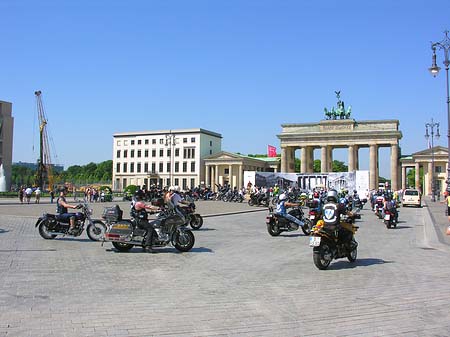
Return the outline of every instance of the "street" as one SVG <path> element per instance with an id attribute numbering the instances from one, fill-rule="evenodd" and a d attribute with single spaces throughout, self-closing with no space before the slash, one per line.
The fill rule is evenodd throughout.
<path id="1" fill-rule="evenodd" d="M 356 238 L 359 244 L 357 262 L 349 263 L 347 259 L 334 260 L 327 270 L 321 271 L 314 266 L 308 239 L 300 230 L 272 238 L 267 232 L 265 224 L 266 211 L 206 217 L 202 229 L 194 232 L 196 243 L 189 253 L 180 253 L 172 247 L 158 248 L 156 254 L 143 253 L 138 246 L 127 253 L 119 253 L 108 243 L 91 242 L 84 233 L 80 238 L 42 239 L 34 227 L 40 205 L 13 205 L 1 204 L 0 209 L 0 336 L 277 336 L 450 336 L 450 260 L 448 252 L 428 245 L 423 235 L 427 220 L 425 208 L 401 208 L 398 227 L 389 231 L 369 209 L 363 209 Z M 197 205 L 200 213 L 212 215 L 227 206 L 227 211 L 251 209 L 247 205 L 199 201 Z M 53 211 L 54 206 L 46 204 L 41 207 Z M 101 217 L 97 208 L 94 217 Z M 125 210 L 127 203 L 120 205 Z"/>

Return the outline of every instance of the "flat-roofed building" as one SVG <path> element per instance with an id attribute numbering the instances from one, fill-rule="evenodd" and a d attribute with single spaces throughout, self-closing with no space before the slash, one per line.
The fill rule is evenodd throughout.
<path id="1" fill-rule="evenodd" d="M 221 151 L 222 136 L 218 133 L 199 128 L 187 129 L 149 131 L 117 133 L 113 135 L 113 189 L 117 191 L 123 191 L 128 185 L 145 186 L 156 185 L 161 187 L 177 185 L 183 189 L 196 187 L 205 180 L 205 171 L 204 158 L 212 155 Z"/>

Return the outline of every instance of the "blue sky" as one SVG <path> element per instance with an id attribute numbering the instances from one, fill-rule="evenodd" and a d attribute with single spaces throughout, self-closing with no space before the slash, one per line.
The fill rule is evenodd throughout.
<path id="1" fill-rule="evenodd" d="M 425 123 L 434 120 L 441 123 L 441 138 L 436 144 L 447 146 L 447 125 L 445 72 L 434 79 L 427 70 L 431 65 L 431 42 L 443 40 L 445 29 L 450 29 L 449 0 L 438 0 L 433 2 L 408 0 L 356 1 L 229 0 L 225 1 L 199 0 L 62 1 L 52 0 L 33 1 L 1 0 L 0 100 L 12 102 L 15 121 L 13 161 L 35 162 L 38 156 L 38 126 L 34 92 L 41 89 L 48 121 L 48 131 L 52 141 L 53 162 L 66 166 L 112 159 L 112 134 L 119 132 L 199 127 L 221 133 L 223 137 L 222 150 L 247 154 L 266 153 L 268 143 L 279 148 L 280 124 L 316 122 L 324 118 L 323 109 L 337 105 L 334 91 L 341 90 L 341 100 L 352 107 L 352 116 L 357 120 L 399 119 L 403 137 L 400 143 L 403 155 L 425 149 Z M 381 149 L 380 170 L 382 176 L 389 177 L 389 149 Z M 364 151 L 360 156 L 362 169 L 369 168 Z M 346 161 L 346 153 L 335 150 L 335 158 Z M 443 53 L 439 52 L 438 62 L 442 69 Z"/>

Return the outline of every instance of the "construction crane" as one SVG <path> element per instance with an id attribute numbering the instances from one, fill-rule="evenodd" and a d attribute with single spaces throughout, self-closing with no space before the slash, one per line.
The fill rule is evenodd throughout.
<path id="1" fill-rule="evenodd" d="M 42 99 L 42 91 L 35 91 L 37 111 L 38 112 L 39 130 L 40 131 L 39 138 L 39 142 L 40 148 L 39 157 L 37 165 L 36 179 L 35 183 L 41 190 L 45 190 L 45 179 L 48 183 L 48 190 L 52 191 L 54 186 L 53 177 L 52 167 L 50 154 L 50 150 L 47 131 L 47 118 L 44 109 Z"/>

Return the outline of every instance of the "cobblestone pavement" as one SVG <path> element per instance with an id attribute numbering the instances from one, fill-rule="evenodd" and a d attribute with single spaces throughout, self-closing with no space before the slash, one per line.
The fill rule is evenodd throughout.
<path id="1" fill-rule="evenodd" d="M 270 237 L 265 226 L 266 211 L 220 216 L 207 217 L 202 229 L 195 232 L 196 244 L 189 253 L 179 253 L 172 247 L 159 248 L 157 254 L 147 254 L 136 248 L 127 253 L 119 253 L 108 243 L 91 242 L 84 234 L 81 238 L 41 239 L 34 227 L 35 217 L 46 207 L 53 211 L 53 205 L 20 205 L 4 202 L 0 207 L 0 336 L 276 336 L 450 336 L 450 257 L 446 245 L 434 240 L 427 231 L 433 224 L 427 208 L 401 208 L 398 228 L 389 230 L 368 210 L 363 210 L 357 237 L 359 244 L 357 261 L 351 264 L 345 259 L 335 260 L 328 270 L 320 271 L 314 266 L 307 238 L 299 231 Z M 198 202 L 198 209 L 206 215 L 245 210 L 249 206 L 215 202 Z"/>
<path id="2" fill-rule="evenodd" d="M 443 198 L 434 202 L 432 202 L 430 197 L 426 196 L 423 200 L 424 205 L 428 210 L 434 225 L 434 229 L 437 235 L 437 239 L 440 244 L 444 244 L 450 246 L 450 235 L 446 235 L 446 230 L 450 223 L 446 214 L 447 206 Z"/>

